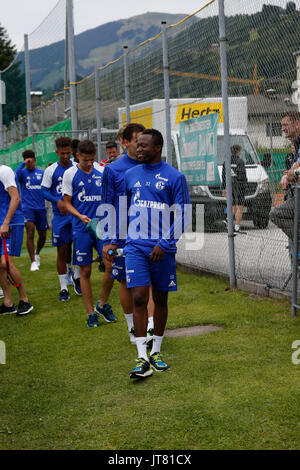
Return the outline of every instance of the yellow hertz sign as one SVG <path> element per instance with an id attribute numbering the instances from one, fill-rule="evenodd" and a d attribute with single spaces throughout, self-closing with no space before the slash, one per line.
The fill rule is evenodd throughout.
<path id="1" fill-rule="evenodd" d="M 223 123 L 223 106 L 222 102 L 209 103 L 195 103 L 178 105 L 177 113 L 176 118 L 176 124 L 179 124 L 180 122 L 199 117 L 208 115 L 217 112 L 219 113 L 219 123 Z"/>
<path id="2" fill-rule="evenodd" d="M 152 123 L 152 119 L 153 111 L 152 107 L 148 107 L 150 108 L 144 108 L 139 110 L 133 111 L 130 112 L 130 122 L 138 123 L 144 125 L 145 128 L 150 128 L 150 130 L 153 126 Z M 122 126 L 126 126 L 126 115 L 124 112 L 122 115 Z"/>

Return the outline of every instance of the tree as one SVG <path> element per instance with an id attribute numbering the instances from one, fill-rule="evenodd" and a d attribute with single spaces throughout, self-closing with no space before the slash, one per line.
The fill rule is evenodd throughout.
<path id="1" fill-rule="evenodd" d="M 17 119 L 19 114 L 24 114 L 26 109 L 25 104 L 26 99 L 25 88 L 25 79 L 21 63 L 19 61 L 13 65 L 5 72 L 2 75 L 2 79 L 5 83 L 6 87 L 6 105 L 3 106 L 4 125 L 9 125 L 10 121 Z M 6 70 L 13 61 L 17 52 L 15 46 L 13 46 L 4 27 L 0 23 L 0 71 Z"/>
<path id="2" fill-rule="evenodd" d="M 6 31 L 4 27 L 0 24 L 0 71 L 2 71 L 7 68 L 12 61 L 16 53 L 16 51 L 15 47 L 11 44 L 11 40 L 9 39 Z"/>
<path id="3" fill-rule="evenodd" d="M 294 14 L 296 11 L 296 4 L 293 2 L 288 2 L 286 6 L 286 13 L 289 14 Z"/>

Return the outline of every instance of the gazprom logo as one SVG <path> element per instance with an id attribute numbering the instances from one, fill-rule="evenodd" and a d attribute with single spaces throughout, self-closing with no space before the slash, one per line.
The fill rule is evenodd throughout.
<path id="1" fill-rule="evenodd" d="M 4 342 L 2 341 L 0 341 L 0 365 L 5 365 L 6 363 L 6 346 Z"/>

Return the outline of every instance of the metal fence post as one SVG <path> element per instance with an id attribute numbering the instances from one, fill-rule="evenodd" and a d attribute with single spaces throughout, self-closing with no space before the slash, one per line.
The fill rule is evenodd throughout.
<path id="1" fill-rule="evenodd" d="M 225 17 L 224 6 L 224 0 L 219 0 L 219 28 L 221 71 L 222 94 L 223 102 L 224 130 L 224 141 L 226 168 L 226 180 L 227 202 L 228 235 L 229 260 L 229 264 L 230 286 L 232 290 L 236 284 L 235 269 L 235 261 L 233 224 L 232 201 L 231 161 L 230 141 L 229 124 L 229 106 L 228 101 L 227 70 L 226 39 Z"/>
<path id="2" fill-rule="evenodd" d="M 166 21 L 161 21 L 162 29 L 162 35 L 163 57 L 164 84 L 165 104 L 165 111 L 166 133 L 166 141 L 167 151 L 166 160 L 168 164 L 172 165 L 172 147 L 171 126 L 170 103 L 169 71 L 168 54 L 167 34 Z"/>
<path id="3" fill-rule="evenodd" d="M 97 158 L 99 163 L 101 162 L 102 156 L 102 152 L 101 143 L 102 139 L 101 132 L 101 107 L 100 94 L 99 73 L 98 67 L 96 65 L 95 70 L 95 88 L 96 104 L 96 108 L 97 130 Z"/>
<path id="4" fill-rule="evenodd" d="M 3 127 L 3 145 L 5 149 L 7 146 L 7 139 L 8 141 L 7 134 L 7 129 L 5 125 Z"/>
<path id="5" fill-rule="evenodd" d="M 42 130 L 45 129 L 45 115 L 44 102 L 41 102 L 41 128 Z"/>
<path id="6" fill-rule="evenodd" d="M 299 226 L 299 202 L 300 198 L 299 197 L 300 185 L 296 183 L 295 188 L 295 194 L 294 217 L 294 231 L 293 252 L 292 275 L 292 317 L 296 316 L 296 308 L 300 308 L 297 304 L 297 290 L 298 268 L 298 248 Z"/>
<path id="7" fill-rule="evenodd" d="M 22 141 L 24 137 L 23 126 L 23 122 L 22 117 L 20 114 L 18 117 L 19 126 L 19 130 L 20 140 Z"/>
<path id="8" fill-rule="evenodd" d="M 56 94 L 54 100 L 55 112 L 55 116 L 56 122 L 59 122 L 59 108 L 57 95 Z"/>
<path id="9" fill-rule="evenodd" d="M 25 65 L 25 69 L 26 91 L 26 98 L 27 114 L 27 118 L 28 136 L 32 136 L 32 114 L 31 116 L 32 111 L 31 96 L 30 71 L 29 52 L 28 40 L 28 36 L 26 33 L 24 36 L 24 45 Z"/>
<path id="10" fill-rule="evenodd" d="M 11 140 L 12 144 L 15 144 L 16 142 L 16 131 L 15 122 L 13 121 L 12 120 L 10 124 L 11 134 Z"/>
<path id="11" fill-rule="evenodd" d="M 125 96 L 126 116 L 126 124 L 130 124 L 130 86 L 129 77 L 128 56 L 128 46 L 123 46 L 124 52 L 124 76 L 125 92 Z"/>
<path id="12" fill-rule="evenodd" d="M 67 12 L 68 34 L 68 45 L 69 67 L 70 93 L 71 103 L 71 113 L 72 131 L 78 131 L 77 101 L 76 96 L 76 70 L 75 57 L 74 34 L 74 29 L 73 6 L 73 0 L 67 0 Z"/>

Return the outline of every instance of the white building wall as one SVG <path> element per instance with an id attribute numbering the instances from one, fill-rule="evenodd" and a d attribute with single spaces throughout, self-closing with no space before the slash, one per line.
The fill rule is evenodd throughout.
<path id="1" fill-rule="evenodd" d="M 266 133 L 266 123 L 267 121 L 263 118 L 250 118 L 248 124 L 248 134 L 251 140 L 256 147 L 270 148 L 270 137 Z M 289 147 L 289 141 L 283 136 L 273 136 L 273 149 Z M 274 119 L 274 122 L 280 122 L 280 120 Z"/>

